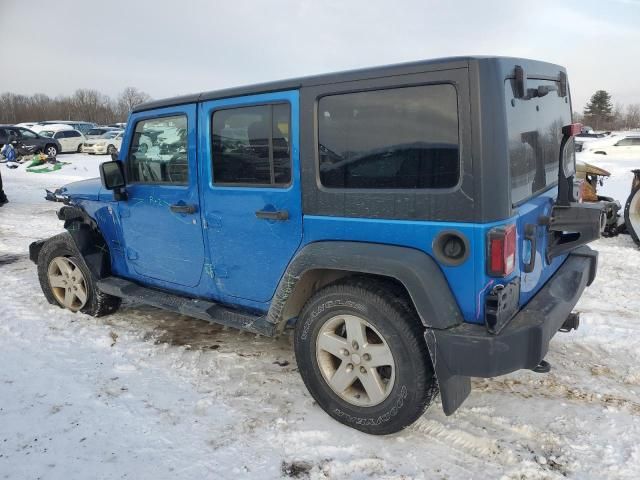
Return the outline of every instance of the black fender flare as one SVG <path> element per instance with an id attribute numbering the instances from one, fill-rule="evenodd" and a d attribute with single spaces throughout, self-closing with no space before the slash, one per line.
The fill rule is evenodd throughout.
<path id="1" fill-rule="evenodd" d="M 110 252 L 103 236 L 96 222 L 81 206 L 63 206 L 57 213 L 58 218 L 64 222 L 64 227 L 71 236 L 78 250 L 82 256 L 89 269 L 96 279 L 100 279 L 109 275 L 110 271 Z"/>
<path id="2" fill-rule="evenodd" d="M 469 377 L 456 375 L 450 372 L 445 362 L 437 361 L 438 348 L 435 331 L 447 329 L 462 324 L 464 320 L 461 312 L 442 271 L 434 259 L 426 253 L 412 248 L 383 244 L 337 241 L 323 241 L 309 244 L 301 249 L 290 263 L 278 286 L 267 315 L 267 320 L 276 325 L 286 320 L 282 315 L 289 298 L 295 290 L 297 283 L 306 271 L 317 269 L 339 270 L 392 277 L 404 285 L 425 328 L 425 339 L 438 382 L 444 411 L 448 415 L 452 414 L 470 393 L 471 385 Z"/>
<path id="3" fill-rule="evenodd" d="M 360 242 L 334 241 L 322 241 L 309 244 L 299 250 L 285 272 L 279 283 L 272 301 L 267 317 L 271 323 L 278 324 L 283 321 L 282 312 L 298 281 L 306 271 L 317 269 L 339 270 L 384 276 L 393 278 L 402 283 L 408 292 L 419 316 L 425 327 L 439 329 L 450 328 L 463 322 L 462 314 L 441 269 L 432 257 L 418 249 L 391 245 Z"/>

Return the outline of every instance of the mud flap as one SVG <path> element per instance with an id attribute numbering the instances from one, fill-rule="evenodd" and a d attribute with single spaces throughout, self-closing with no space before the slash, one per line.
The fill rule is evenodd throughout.
<path id="1" fill-rule="evenodd" d="M 425 339 L 431 358 L 438 384 L 444 413 L 448 416 L 452 415 L 462 404 L 469 395 L 471 391 L 471 386 L 470 377 L 453 374 L 450 369 L 446 364 L 443 356 L 438 355 L 436 336 L 430 328 L 425 333 Z"/>

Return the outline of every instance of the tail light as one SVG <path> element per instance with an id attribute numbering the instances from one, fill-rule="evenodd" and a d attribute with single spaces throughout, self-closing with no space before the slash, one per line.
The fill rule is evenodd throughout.
<path id="1" fill-rule="evenodd" d="M 569 124 L 562 127 L 562 132 L 564 136 L 571 137 L 575 136 L 581 133 L 583 125 L 579 123 L 571 123 L 573 124 Z"/>
<path id="2" fill-rule="evenodd" d="M 510 274 L 514 271 L 516 260 L 516 228 L 514 224 L 495 228 L 489 231 L 488 236 L 488 274 L 492 276 L 504 277 Z"/>

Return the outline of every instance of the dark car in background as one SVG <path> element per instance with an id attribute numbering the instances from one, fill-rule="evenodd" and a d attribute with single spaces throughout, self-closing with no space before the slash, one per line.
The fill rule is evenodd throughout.
<path id="1" fill-rule="evenodd" d="M 62 151 L 60 143 L 55 139 L 42 136 L 26 128 L 9 125 L 0 125 L 0 148 L 6 144 L 15 141 L 21 142 L 24 145 L 37 147 L 37 151 L 41 151 L 45 153 L 49 156 L 55 156 Z"/>

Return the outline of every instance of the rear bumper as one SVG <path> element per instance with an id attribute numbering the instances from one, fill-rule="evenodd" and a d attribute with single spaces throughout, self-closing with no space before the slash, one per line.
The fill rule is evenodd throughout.
<path id="1" fill-rule="evenodd" d="M 452 388 L 450 402 L 447 406 L 447 392 L 443 392 L 443 404 L 446 413 L 453 413 L 469 392 L 468 377 L 494 377 L 522 369 L 531 369 L 538 365 L 547 353 L 550 340 L 564 323 L 586 287 L 593 282 L 597 269 L 598 253 L 585 245 L 570 253 L 568 258 L 546 284 L 497 336 L 488 333 L 485 327 L 467 323 L 445 330 L 429 330 L 425 336 L 431 348 L 434 364 L 441 386 Z"/>

